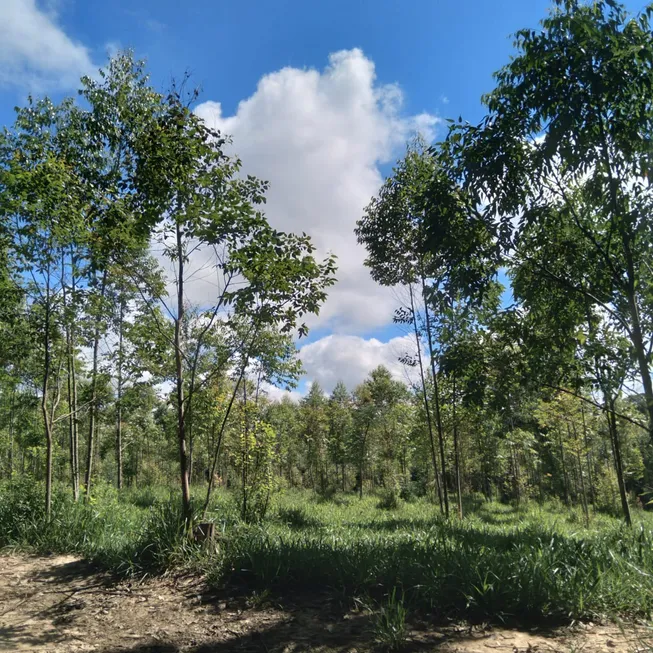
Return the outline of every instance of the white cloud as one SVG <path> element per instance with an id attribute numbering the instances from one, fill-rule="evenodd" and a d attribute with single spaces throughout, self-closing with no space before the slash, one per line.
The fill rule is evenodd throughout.
<path id="1" fill-rule="evenodd" d="M 338 283 L 331 291 L 319 318 L 308 323 L 341 332 L 358 332 L 390 322 L 395 302 L 392 293 L 374 283 L 363 265 L 364 249 L 357 245 L 353 230 L 365 207 L 383 181 L 378 165 L 392 160 L 402 152 L 406 141 L 417 129 L 430 139 L 440 119 L 426 113 L 406 117 L 402 113 L 402 90 L 396 85 L 377 84 L 374 65 L 359 49 L 331 54 L 325 70 L 286 68 L 262 77 L 253 95 L 239 104 L 234 116 L 223 116 L 220 102 L 206 102 L 197 107 L 197 113 L 213 126 L 234 137 L 234 149 L 243 160 L 245 172 L 271 181 L 266 211 L 272 225 L 279 229 L 309 233 L 322 255 L 333 251 L 338 257 Z"/>
<path id="2" fill-rule="evenodd" d="M 262 385 L 263 390 L 269 399 L 273 401 L 280 401 L 285 397 L 287 397 L 296 403 L 300 401 L 304 394 L 296 390 L 286 390 L 264 382 Z"/>
<path id="3" fill-rule="evenodd" d="M 413 338 L 409 336 L 402 336 L 394 338 L 385 343 L 374 338 L 365 339 L 358 336 L 333 334 L 302 347 L 299 354 L 306 372 L 307 379 L 318 382 L 325 391 L 330 392 L 338 381 L 343 381 L 351 391 L 367 377 L 370 372 L 381 364 L 387 367 L 395 378 L 407 383 L 414 379 L 414 370 L 407 369 L 399 362 L 399 358 L 406 354 L 414 355 L 416 346 Z"/>
<path id="4" fill-rule="evenodd" d="M 56 88 L 70 88 L 78 82 L 81 75 L 90 73 L 94 68 L 87 48 L 71 39 L 57 23 L 56 12 L 57 3 L 49 2 L 39 7 L 35 0 L 0 0 L 0 85 L 21 87 L 34 91 L 40 91 Z"/>

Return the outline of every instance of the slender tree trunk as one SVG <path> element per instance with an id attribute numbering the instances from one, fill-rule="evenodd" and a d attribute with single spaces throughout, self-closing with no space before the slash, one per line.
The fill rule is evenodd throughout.
<path id="1" fill-rule="evenodd" d="M 370 424 L 368 423 L 365 430 L 364 436 L 362 442 L 362 448 L 359 463 L 359 499 L 363 499 L 363 481 L 364 463 L 366 447 L 366 441 L 370 426 Z"/>
<path id="2" fill-rule="evenodd" d="M 454 372 L 453 379 L 453 392 L 452 399 L 453 421 L 453 429 L 454 449 L 455 459 L 456 477 L 457 493 L 459 518 L 463 519 L 462 485 L 461 476 L 461 465 L 459 449 L 458 424 L 457 425 L 456 405 L 457 401 L 456 396 L 456 376 Z"/>
<path id="3" fill-rule="evenodd" d="M 444 446 L 444 435 L 441 416 L 439 387 L 435 365 L 435 358 L 433 348 L 432 332 L 430 321 L 430 314 L 426 297 L 426 286 L 424 278 L 422 274 L 421 279 L 423 300 L 424 302 L 427 336 L 429 349 L 431 370 L 432 374 L 434 389 L 434 401 L 435 413 L 438 435 L 441 462 L 442 490 L 446 517 L 449 517 L 449 508 L 447 482 L 446 465 Z"/>
<path id="4" fill-rule="evenodd" d="M 623 473 L 623 466 L 621 453 L 621 449 L 615 412 L 614 398 L 604 390 L 604 396 L 606 401 L 607 415 L 614 456 L 615 468 L 618 484 L 623 514 L 627 525 L 631 525 L 631 517 L 625 485 Z"/>
<path id="5" fill-rule="evenodd" d="M 511 439 L 510 444 L 510 450 L 511 460 L 513 471 L 513 485 L 516 498 L 518 504 L 521 503 L 521 479 L 519 463 L 515 445 Z"/>
<path id="6" fill-rule="evenodd" d="M 570 500 L 569 495 L 568 476 L 565 457 L 564 452 L 564 445 L 561 432 L 558 428 L 558 440 L 560 452 L 563 477 L 564 503 L 569 506 Z"/>
<path id="7" fill-rule="evenodd" d="M 427 390 L 425 379 L 421 349 L 421 343 L 417 321 L 412 284 L 409 284 L 409 289 L 414 331 L 416 342 L 421 385 L 429 436 L 430 447 L 438 498 L 441 512 L 444 513 L 444 508 L 442 490 L 438 470 L 436 448 Z"/>
<path id="8" fill-rule="evenodd" d="M 586 463 L 588 472 L 589 494 L 589 500 L 592 505 L 595 505 L 596 500 L 593 477 L 591 450 L 588 437 L 588 433 L 583 403 L 581 401 L 581 412 L 583 431 L 583 438 L 586 451 Z"/>
<path id="9" fill-rule="evenodd" d="M 628 295 L 628 304 L 632 326 L 631 330 L 632 336 L 631 340 L 634 348 L 638 364 L 646 406 L 648 418 L 649 436 L 653 444 L 653 384 L 649 364 L 649 360 L 643 340 L 640 315 L 635 298 L 635 292 L 632 288 Z"/>
<path id="10" fill-rule="evenodd" d="M 67 368 L 67 391 L 69 418 L 69 453 L 71 473 L 71 483 L 74 502 L 79 500 L 79 477 L 78 444 L 77 389 L 74 347 L 74 329 L 71 317 L 68 310 L 65 277 L 65 253 L 62 251 L 62 292 L 65 323 L 66 354 Z M 73 300 L 75 284 L 74 258 L 71 252 L 71 286 L 73 290 Z"/>
<path id="11" fill-rule="evenodd" d="M 582 506 L 584 513 L 587 527 L 589 525 L 589 514 L 588 501 L 584 479 L 583 474 L 583 469 L 581 459 L 580 446 L 579 439 L 575 423 L 572 424 L 576 454 L 576 459 L 580 485 L 582 502 Z M 568 422 L 567 426 L 569 435 L 570 427 Z"/>
<path id="12" fill-rule="evenodd" d="M 231 397 L 222 421 L 218 435 L 217 443 L 214 448 L 212 464 L 211 466 L 205 502 L 203 508 L 203 519 L 205 519 L 210 503 L 211 496 L 214 488 L 214 480 L 215 474 L 218 464 L 221 444 L 225 428 L 241 382 L 244 376 L 246 365 L 242 367 Z M 215 439 L 215 432 L 213 436 Z"/>
<path id="13" fill-rule="evenodd" d="M 100 332 L 101 321 L 99 316 L 96 316 L 94 329 L 93 350 L 93 358 L 91 384 L 91 393 L 89 411 L 89 428 L 87 458 L 86 474 L 85 479 L 85 499 L 87 502 L 90 498 L 93 464 L 93 456 L 95 448 L 95 442 L 96 424 L 98 416 L 97 403 L 97 385 L 99 354 Z M 102 276 L 100 295 L 100 301 L 104 298 L 107 274 L 105 269 Z"/>
<path id="14" fill-rule="evenodd" d="M 12 386 L 12 391 L 10 397 L 10 408 L 9 431 L 9 447 L 8 470 L 9 479 L 12 479 L 14 468 L 14 421 L 15 417 L 14 413 L 15 407 L 15 398 L 16 386 L 14 382 Z"/>
<path id="15" fill-rule="evenodd" d="M 249 460 L 248 437 L 249 433 L 247 407 L 247 395 L 246 380 L 243 384 L 243 401 L 244 423 L 244 444 L 242 458 L 242 490 L 243 494 L 242 511 L 242 519 L 246 521 L 247 515 L 248 487 L 247 489 Z"/>
<path id="16" fill-rule="evenodd" d="M 124 302 L 122 297 L 120 298 L 119 329 L 118 358 L 117 383 L 116 416 L 116 455 L 117 477 L 117 486 L 118 490 L 122 490 L 123 484 L 122 427 L 122 406 L 123 384 L 123 342 Z"/>
<path id="17" fill-rule="evenodd" d="M 182 352 L 182 328 L 185 310 L 184 305 L 184 259 L 185 255 L 183 245 L 181 228 L 178 223 L 176 227 L 177 263 L 177 314 L 175 322 L 175 333 L 174 337 L 175 351 L 177 407 L 177 431 L 179 452 L 182 498 L 182 509 L 186 526 L 190 526 L 191 516 L 191 507 L 190 490 L 188 474 L 188 461 L 185 424 L 184 379 L 184 374 Z"/>
<path id="18" fill-rule="evenodd" d="M 75 362 L 75 353 L 76 335 L 74 321 L 70 321 L 70 343 L 69 358 L 72 401 L 72 441 L 71 445 L 73 460 L 73 475 L 74 495 L 76 502 L 79 498 L 80 482 L 79 449 L 79 425 L 78 402 L 78 388 Z M 72 268 L 71 277 L 71 281 L 72 299 L 74 300 L 76 293 L 76 275 L 75 270 L 76 260 L 71 250 L 71 264 Z"/>
<path id="19" fill-rule="evenodd" d="M 49 271 L 46 274 L 46 290 L 44 306 L 45 315 L 44 318 L 44 367 L 42 383 L 41 411 L 43 416 L 44 422 L 46 442 L 46 481 L 45 508 L 46 520 L 49 522 L 51 518 L 52 478 L 53 440 L 52 426 L 48 409 L 48 396 L 51 366 L 50 332 L 51 324 L 51 305 L 50 276 Z"/>

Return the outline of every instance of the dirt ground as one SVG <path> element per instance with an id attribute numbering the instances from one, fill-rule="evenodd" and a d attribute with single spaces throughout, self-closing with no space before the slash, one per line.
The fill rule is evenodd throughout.
<path id="1" fill-rule="evenodd" d="M 70 556 L 39 557 L 22 555 L 0 555 L 0 651 L 39 651 L 56 653 L 86 651 L 139 653 L 154 652 L 223 653 L 240 651 L 270 653 L 296 653 L 306 651 L 326 653 L 359 653 L 375 649 L 371 615 L 364 610 L 344 612 L 326 596 L 281 607 L 266 602 L 264 597 L 238 598 L 212 595 L 198 577 L 176 577 L 151 579 L 139 582 L 118 582 L 82 561 Z M 569 653 L 609 651 L 615 653 L 643 651 L 633 628 L 626 635 L 616 626 L 583 625 L 575 628 L 544 633 L 496 629 L 449 627 L 439 630 L 424 628 L 412 631 L 406 650 L 470 653 Z"/>

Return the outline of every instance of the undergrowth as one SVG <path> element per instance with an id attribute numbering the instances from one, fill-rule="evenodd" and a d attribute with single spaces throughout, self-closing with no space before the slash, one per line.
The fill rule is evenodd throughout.
<path id="1" fill-rule="evenodd" d="M 580 512 L 551 505 L 527 505 L 519 507 L 475 501 L 464 520 L 442 518 L 437 508 L 422 499 L 409 503 L 399 500 L 394 508 L 374 495 L 362 499 L 342 494 L 329 501 L 308 492 L 289 491 L 278 496 L 266 520 L 256 526 L 241 523 L 232 497 L 225 491 L 217 492 L 208 517 L 217 524 L 220 535 L 216 547 L 200 547 L 184 534 L 177 493 L 161 487 L 117 493 L 113 488 L 99 486 L 89 504 L 75 503 L 64 488 L 57 489 L 51 523 L 42 520 L 42 487 L 25 482 L 0 485 L 0 546 L 26 548 L 40 552 L 67 552 L 84 556 L 119 574 L 151 574 L 185 566 L 206 572 L 210 582 L 244 588 L 253 593 L 272 592 L 279 594 L 331 589 L 348 598 L 368 596 L 375 605 L 385 605 L 378 628 L 390 649 L 395 632 L 400 639 L 406 610 L 439 619 L 457 619 L 523 622 L 625 616 L 650 617 L 653 607 L 653 515 L 638 511 L 634 527 L 628 528 L 610 516 L 594 514 L 588 529 Z"/>

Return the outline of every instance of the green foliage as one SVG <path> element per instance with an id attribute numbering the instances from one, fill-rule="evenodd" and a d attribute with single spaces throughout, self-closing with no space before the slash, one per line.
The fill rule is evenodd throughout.
<path id="1" fill-rule="evenodd" d="M 379 509 L 388 510 L 396 510 L 399 506 L 399 497 L 397 493 L 394 489 L 390 489 L 383 492 L 377 506 Z"/>
<path id="2" fill-rule="evenodd" d="M 406 622 L 407 612 L 404 602 L 404 596 L 402 591 L 401 597 L 397 595 L 397 588 L 393 587 L 385 602 L 381 603 L 375 619 L 374 630 L 375 638 L 378 643 L 384 650 L 391 651 L 401 651 L 407 641 L 408 627 Z"/>
<path id="3" fill-rule="evenodd" d="M 368 595 L 386 606 L 381 611 L 389 631 L 400 630 L 406 604 L 417 614 L 485 620 L 530 621 L 648 615 L 653 608 L 653 524 L 648 514 L 642 512 L 634 529 L 623 528 L 613 517 L 597 515 L 588 529 L 576 510 L 523 503 L 519 508 L 485 502 L 468 505 L 469 515 L 461 522 L 444 521 L 435 506 L 420 500 L 396 510 L 377 510 L 377 496 L 349 502 L 320 502 L 308 492 L 290 492 L 275 499 L 270 517 L 253 526 L 241 522 L 228 495 L 218 492 L 208 518 L 217 522 L 222 535 L 218 551 L 197 547 L 184 532 L 180 502 L 165 489 L 150 489 L 151 507 L 142 508 L 143 496 L 137 492 L 118 495 L 114 489 L 99 485 L 92 505 L 75 504 L 62 492 L 56 491 L 51 524 L 43 523 L 39 485 L 23 483 L 0 486 L 0 545 L 81 554 L 121 574 L 144 574 L 180 566 L 200 568 L 211 574 L 212 582 L 245 584 L 252 590 L 268 590 L 276 593 L 331 588 L 351 597 Z"/>
<path id="4" fill-rule="evenodd" d="M 593 528 L 585 530 L 575 514 L 523 507 L 519 510 L 496 504 L 482 504 L 471 517 L 459 524 L 443 522 L 432 508 L 421 502 L 403 507 L 401 511 L 375 511 L 374 499 L 344 507 L 322 504 L 305 504 L 321 523 L 289 530 L 272 526 L 249 531 L 228 541 L 224 552 L 226 569 L 238 570 L 221 577 L 250 583 L 252 587 L 265 587 L 287 592 L 328 586 L 352 596 L 369 593 L 374 597 L 380 588 L 402 587 L 415 609 L 440 616 L 514 620 L 521 622 L 575 618 L 593 618 L 607 614 L 647 614 L 651 609 L 651 556 L 649 547 L 653 540 L 650 519 L 632 532 L 610 518 L 602 518 Z M 292 501 L 302 500 L 297 494 Z"/>

